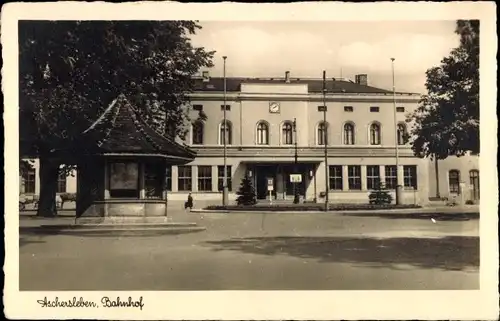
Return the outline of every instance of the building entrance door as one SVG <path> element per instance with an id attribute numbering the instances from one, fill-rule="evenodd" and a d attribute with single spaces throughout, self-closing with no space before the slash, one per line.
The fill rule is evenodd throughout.
<path id="1" fill-rule="evenodd" d="M 277 167 L 274 165 L 269 165 L 265 166 L 256 166 L 256 189 L 257 199 L 267 199 L 269 195 L 268 186 L 268 179 L 273 179 L 273 183 L 274 189 L 271 193 L 274 200 L 276 197 L 276 179 Z"/>

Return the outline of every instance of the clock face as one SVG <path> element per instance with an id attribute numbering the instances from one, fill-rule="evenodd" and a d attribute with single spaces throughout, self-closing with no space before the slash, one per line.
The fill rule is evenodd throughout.
<path id="1" fill-rule="evenodd" d="M 269 106 L 269 109 L 271 113 L 279 113 L 280 109 L 280 104 L 277 102 L 271 102 Z"/>

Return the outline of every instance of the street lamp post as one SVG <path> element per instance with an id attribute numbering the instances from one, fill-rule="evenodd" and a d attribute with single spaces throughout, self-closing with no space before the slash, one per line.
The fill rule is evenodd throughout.
<path id="1" fill-rule="evenodd" d="M 326 100 L 326 71 L 323 71 L 323 88 L 322 92 L 323 96 L 323 113 L 324 135 L 324 151 L 325 173 L 325 211 L 328 211 L 329 205 L 329 178 L 328 169 L 329 171 L 328 164 L 328 136 L 327 131 L 328 133 L 328 128 L 326 120 L 327 119 L 326 115 L 327 111 Z"/>
<path id="2" fill-rule="evenodd" d="M 294 174 L 298 173 L 297 172 L 298 162 L 298 153 L 297 136 L 296 123 L 296 119 L 295 117 L 293 122 L 294 140 L 294 145 L 295 149 L 294 160 Z M 293 183 L 294 191 L 294 204 L 298 204 L 300 200 L 299 199 L 299 193 L 296 182 Z"/>
<path id="3" fill-rule="evenodd" d="M 393 94 L 393 110 L 394 116 L 395 138 L 395 151 L 396 173 L 396 189 L 395 187 L 396 204 L 399 205 L 402 203 L 402 187 L 399 183 L 399 133 L 397 119 L 396 97 L 395 84 L 395 79 L 394 64 L 395 58 L 391 58 L 392 72 Z"/>
<path id="4" fill-rule="evenodd" d="M 226 92 L 227 88 L 226 79 L 226 62 L 227 56 L 223 56 L 223 77 L 224 81 L 223 98 L 223 138 L 222 136 L 223 142 L 223 206 L 228 206 L 228 196 L 227 175 L 227 143 L 228 129 L 226 117 L 226 108 L 227 110 L 226 101 Z"/>

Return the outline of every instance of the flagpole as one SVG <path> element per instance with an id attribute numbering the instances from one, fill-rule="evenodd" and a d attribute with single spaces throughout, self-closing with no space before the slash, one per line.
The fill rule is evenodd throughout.
<path id="1" fill-rule="evenodd" d="M 325 211 L 328 211 L 329 207 L 329 178 L 328 169 L 329 171 L 328 164 L 328 128 L 326 118 L 327 111 L 326 100 L 326 71 L 323 71 L 323 113 L 324 135 L 324 151 L 325 173 Z"/>
<path id="2" fill-rule="evenodd" d="M 226 62 L 227 56 L 223 56 L 223 77 L 224 81 L 223 104 L 223 138 L 222 136 L 223 142 L 223 199 L 223 206 L 228 206 L 228 197 L 227 174 L 227 138 L 228 129 L 226 117 L 226 93 L 227 89 L 226 78 Z"/>
<path id="3" fill-rule="evenodd" d="M 402 192 L 401 187 L 399 184 L 399 149 L 398 132 L 397 115 L 396 100 L 395 83 L 395 79 L 394 64 L 395 58 L 391 58 L 392 73 L 393 95 L 393 112 L 394 116 L 395 138 L 395 152 L 396 174 L 396 181 L 395 192 L 396 204 L 399 205 L 402 203 Z"/>

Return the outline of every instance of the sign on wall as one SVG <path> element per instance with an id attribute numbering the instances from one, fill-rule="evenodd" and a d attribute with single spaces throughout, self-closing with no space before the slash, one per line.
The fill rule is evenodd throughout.
<path id="1" fill-rule="evenodd" d="M 302 175 L 300 174 L 290 174 L 290 182 L 293 183 L 301 183 L 302 181 Z"/>

